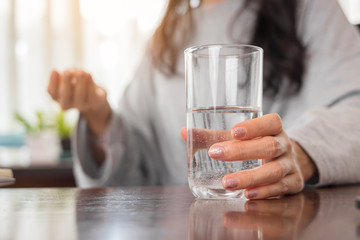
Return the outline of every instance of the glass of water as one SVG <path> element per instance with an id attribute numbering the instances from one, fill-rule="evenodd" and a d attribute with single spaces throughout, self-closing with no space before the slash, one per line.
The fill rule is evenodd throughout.
<path id="1" fill-rule="evenodd" d="M 247 161 L 238 161 L 228 162 L 215 160 L 209 157 L 208 150 L 215 143 L 224 141 L 233 140 L 231 136 L 231 127 L 243 121 L 262 116 L 262 80 L 263 50 L 259 47 L 247 45 L 203 45 L 189 48 L 185 50 L 186 95 L 187 113 L 187 138 L 188 160 L 188 180 L 190 189 L 196 198 L 240 198 L 244 196 L 242 190 L 230 191 L 224 189 L 222 185 L 222 178 L 227 174 L 260 166 L 262 161 L 258 159 Z"/>

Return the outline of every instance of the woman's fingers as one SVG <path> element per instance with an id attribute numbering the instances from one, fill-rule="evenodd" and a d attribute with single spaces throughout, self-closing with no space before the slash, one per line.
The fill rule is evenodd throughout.
<path id="1" fill-rule="evenodd" d="M 82 112 L 86 111 L 91 108 L 93 108 L 96 104 L 99 105 L 99 98 L 104 98 L 106 101 L 106 91 L 96 86 L 91 77 L 91 75 L 81 70 L 71 71 L 67 70 L 60 74 L 55 71 L 52 72 L 49 83 L 48 87 L 48 91 L 52 98 L 59 103 L 62 109 L 66 110 L 73 107 L 76 108 Z"/>
<path id="2" fill-rule="evenodd" d="M 74 95 L 73 99 L 74 99 L 73 103 L 75 108 L 79 109 L 80 112 L 86 111 L 88 107 L 88 90 L 91 83 L 87 77 L 85 72 L 78 70 L 75 74 L 76 79 L 76 83 L 74 87 Z"/>
<path id="3" fill-rule="evenodd" d="M 73 77 L 73 73 L 70 71 L 66 71 L 61 75 L 61 79 L 59 89 L 59 99 L 58 101 L 62 109 L 66 110 L 72 107 L 73 99 L 73 85 L 72 81 Z"/>
<path id="4" fill-rule="evenodd" d="M 49 82 L 47 90 L 48 90 L 48 92 L 53 99 L 53 100 L 57 101 L 58 99 L 58 93 L 60 81 L 60 74 L 56 71 L 52 71 Z"/>
<path id="5" fill-rule="evenodd" d="M 185 127 L 183 127 L 180 132 L 181 136 L 182 137 L 184 141 L 187 141 L 187 128 Z"/>
<path id="6" fill-rule="evenodd" d="M 231 131 L 226 130 L 204 129 L 192 129 L 188 133 L 185 127 L 181 131 L 182 138 L 186 141 L 188 134 L 191 134 L 191 138 L 196 149 L 204 149 L 209 147 L 214 144 L 211 148 L 209 152 L 210 157 L 219 160 L 233 161 L 240 160 L 249 160 L 259 158 L 272 158 L 277 156 L 281 153 L 281 149 L 274 149 L 274 147 L 281 147 L 281 145 L 276 142 L 276 139 L 266 138 L 254 143 L 245 142 L 241 144 L 237 141 L 228 141 L 235 138 L 236 139 L 246 140 L 264 136 L 279 134 L 282 130 L 282 125 L 281 120 L 278 114 L 269 114 L 262 117 L 242 122 L 234 126 Z M 261 146 L 265 145 L 263 151 L 254 157 L 254 152 L 258 151 L 257 147 Z M 248 149 L 249 145 L 256 145 L 255 148 Z M 220 142 L 224 142 L 224 144 L 215 144 Z M 223 158 L 226 150 L 227 156 Z M 240 159 L 238 155 L 242 155 Z"/>
<path id="7" fill-rule="evenodd" d="M 256 187 L 262 185 L 268 184 L 275 183 L 279 181 L 289 174 L 293 173 L 293 167 L 290 161 L 287 160 L 285 156 L 273 161 L 254 169 L 246 170 L 229 174 L 223 177 L 222 183 L 225 189 L 230 190 L 236 190 L 249 188 Z"/>
<path id="8" fill-rule="evenodd" d="M 93 80 L 91 75 L 88 72 L 87 74 L 86 72 L 85 77 L 90 84 L 89 83 L 88 92 L 88 103 L 91 108 L 96 109 L 101 108 L 103 107 L 103 103 L 106 102 L 107 94 L 105 90 L 101 87 L 95 84 Z"/>
<path id="9" fill-rule="evenodd" d="M 234 140 L 217 143 L 211 146 L 208 153 L 210 157 L 217 160 L 228 161 L 252 160 L 255 159 L 270 159 L 275 158 L 285 153 L 291 147 L 288 140 L 287 135 L 283 132 L 276 137 L 268 136 L 251 140 L 243 141 Z"/>
<path id="10" fill-rule="evenodd" d="M 232 138 L 231 134 L 229 130 L 225 130 L 207 129 L 194 128 L 188 131 L 187 131 L 186 127 L 181 130 L 181 135 L 184 140 L 186 141 L 187 137 L 190 137 L 193 149 L 199 150 L 202 149 L 207 149 L 215 143 L 227 141 L 231 140 Z"/>
<path id="11" fill-rule="evenodd" d="M 232 128 L 231 133 L 234 139 L 241 140 L 247 140 L 259 137 L 266 136 L 273 136 L 279 134 L 282 130 L 282 123 L 281 119 L 279 115 L 275 113 L 271 113 L 263 116 L 263 117 L 253 119 L 244 121 L 236 125 Z"/>
<path id="12" fill-rule="evenodd" d="M 304 186 L 304 182 L 302 178 L 299 174 L 292 174 L 283 178 L 279 181 L 271 184 L 248 189 L 245 190 L 245 196 L 250 199 L 264 199 L 289 194 L 294 194 L 299 192 L 303 190 Z"/>

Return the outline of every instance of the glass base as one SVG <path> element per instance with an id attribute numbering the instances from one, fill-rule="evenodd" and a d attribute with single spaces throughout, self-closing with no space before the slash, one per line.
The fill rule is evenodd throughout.
<path id="1" fill-rule="evenodd" d="M 229 191 L 224 189 L 225 188 L 210 188 L 195 186 L 190 187 L 190 188 L 193 194 L 196 198 L 207 199 L 238 199 L 247 200 L 247 199 L 243 193 L 244 190 Z"/>

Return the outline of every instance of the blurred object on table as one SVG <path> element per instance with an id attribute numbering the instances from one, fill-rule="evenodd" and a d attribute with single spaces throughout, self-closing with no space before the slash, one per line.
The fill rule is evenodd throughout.
<path id="1" fill-rule="evenodd" d="M 0 135 L 0 167 L 4 167 L 6 168 L 16 166 L 26 167 L 30 165 L 30 155 L 29 150 L 25 144 L 25 135 L 17 134 L 18 135 L 7 134 L 5 135 Z"/>
<path id="2" fill-rule="evenodd" d="M 1 169 L 0 167 L 0 187 L 1 187 L 13 184 L 15 183 L 15 179 L 13 173 L 11 169 Z"/>

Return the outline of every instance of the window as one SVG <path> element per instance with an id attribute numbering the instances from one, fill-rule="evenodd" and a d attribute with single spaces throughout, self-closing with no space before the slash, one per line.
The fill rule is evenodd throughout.
<path id="1" fill-rule="evenodd" d="M 91 72 L 96 82 L 108 89 L 109 99 L 112 105 L 116 106 L 119 97 L 131 78 L 145 47 L 147 41 L 160 19 L 165 7 L 165 0 L 55 0 L 0 0 L 0 126 L 0 133 L 16 130 L 13 121 L 14 112 L 17 111 L 28 117 L 33 116 L 35 111 L 43 111 L 47 112 L 56 111 L 58 107 L 50 98 L 46 91 L 49 76 L 52 69 L 56 69 L 62 71 L 68 68 L 81 68 Z"/>

